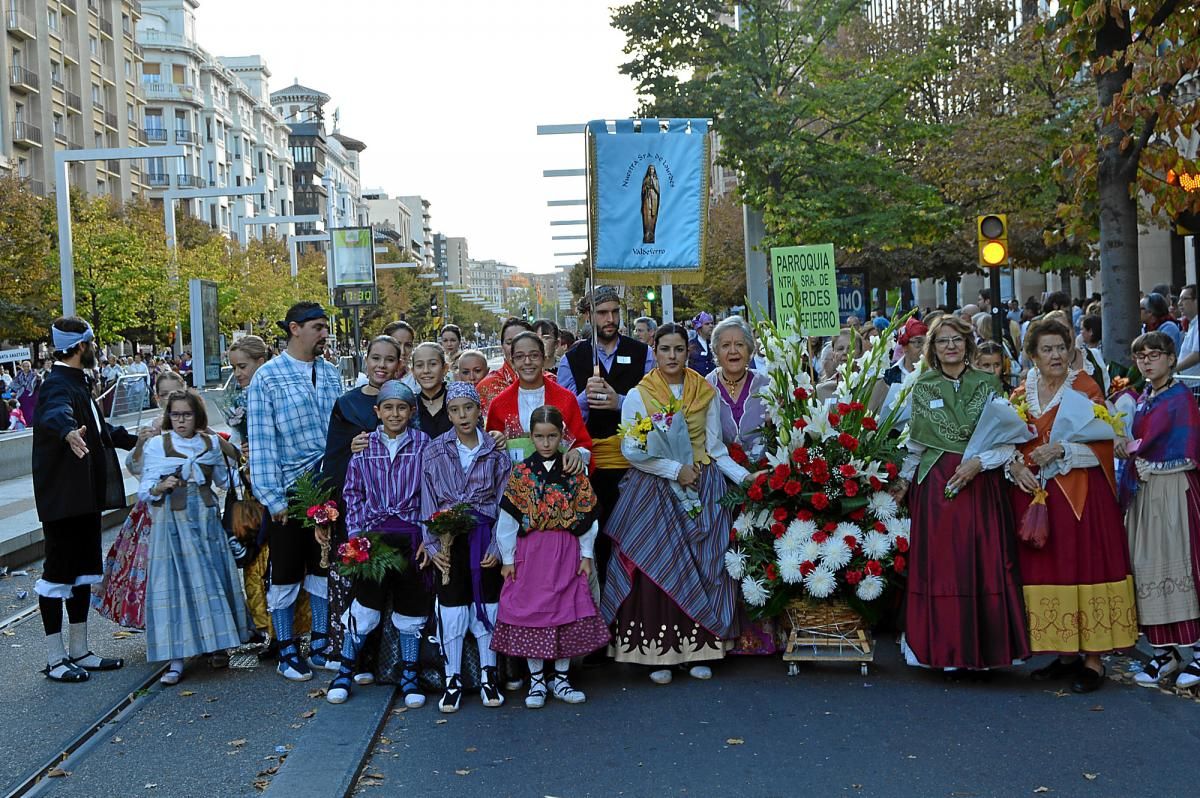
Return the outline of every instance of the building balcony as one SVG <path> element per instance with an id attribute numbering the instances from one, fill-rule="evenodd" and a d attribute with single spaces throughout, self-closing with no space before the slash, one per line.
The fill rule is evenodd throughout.
<path id="1" fill-rule="evenodd" d="M 167 133 L 165 129 L 153 128 L 147 128 L 142 131 L 142 137 L 145 142 L 149 143 L 158 144 L 167 142 Z"/>
<path id="2" fill-rule="evenodd" d="M 114 131 L 118 129 L 118 118 L 116 114 L 111 112 L 104 112 L 104 122 L 106 126 Z"/>
<path id="3" fill-rule="evenodd" d="M 42 143 L 42 131 L 37 127 L 25 122 L 14 122 L 12 127 L 13 133 L 13 143 L 19 145 L 30 147 L 41 147 Z"/>
<path id="4" fill-rule="evenodd" d="M 9 70 L 10 86 L 13 90 L 28 94 L 39 92 L 39 84 L 37 75 L 33 72 L 21 66 L 16 65 L 12 65 Z"/>
<path id="5" fill-rule="evenodd" d="M 65 60 L 79 66 L 79 49 L 77 43 L 70 37 L 66 37 L 62 43 L 62 52 Z"/>
<path id="6" fill-rule="evenodd" d="M 68 145 L 69 141 L 65 130 L 55 130 L 54 135 L 56 142 L 63 144 L 64 146 Z"/>
<path id="7" fill-rule="evenodd" d="M 39 180 L 27 179 L 23 182 L 25 182 L 30 192 L 39 196 L 45 196 L 46 192 L 44 182 Z"/>
<path id="8" fill-rule="evenodd" d="M 15 9 L 9 9 L 6 15 L 6 26 L 9 33 L 17 37 L 28 40 L 32 40 L 36 38 L 36 27 L 33 18 Z"/>
<path id="9" fill-rule="evenodd" d="M 65 93 L 66 104 L 69 109 L 77 112 L 81 112 L 82 106 L 81 98 L 79 94 L 67 90 Z"/>
<path id="10" fill-rule="evenodd" d="M 176 184 L 180 188 L 205 188 L 209 185 L 207 180 L 200 176 L 194 175 L 181 174 L 177 176 Z"/>
<path id="11" fill-rule="evenodd" d="M 145 174 L 145 182 L 150 186 L 156 188 L 165 188 L 169 187 L 170 183 L 169 175 L 162 173 L 151 173 Z"/>
<path id="12" fill-rule="evenodd" d="M 194 144 L 198 143 L 198 135 L 193 131 L 181 129 L 177 129 L 175 132 L 175 143 L 183 143 Z"/>
<path id="13" fill-rule="evenodd" d="M 201 106 L 202 102 L 194 87 L 187 84 L 180 84 L 156 82 L 142 82 L 143 92 L 147 101 L 171 101 L 186 102 Z"/>
<path id="14" fill-rule="evenodd" d="M 66 90 L 65 84 L 58 78 L 52 78 L 51 83 L 52 87 L 61 90 L 65 92 Z"/>
<path id="15" fill-rule="evenodd" d="M 147 47 L 181 49 L 199 52 L 199 47 L 196 42 L 180 34 L 154 30 L 143 30 L 138 32 L 139 43 Z"/>
<path id="16" fill-rule="evenodd" d="M 144 51 L 143 46 L 137 43 L 132 44 L 133 53 L 137 59 L 144 59 Z"/>
<path id="17" fill-rule="evenodd" d="M 113 23 L 111 20 L 104 17 L 99 17 L 99 27 L 101 34 L 106 36 L 111 40 L 113 37 L 114 30 Z"/>
<path id="18" fill-rule="evenodd" d="M 77 14 L 77 0 L 62 0 L 62 6 L 68 10 L 72 13 Z"/>

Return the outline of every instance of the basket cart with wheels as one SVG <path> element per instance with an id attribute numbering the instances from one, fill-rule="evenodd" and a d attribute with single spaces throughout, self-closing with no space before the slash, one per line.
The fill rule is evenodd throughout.
<path id="1" fill-rule="evenodd" d="M 787 604 L 786 613 L 791 626 L 785 645 L 783 659 L 788 665 L 788 675 L 793 676 L 799 673 L 799 662 L 822 662 L 827 661 L 858 662 L 862 676 L 867 676 L 869 663 L 873 661 L 875 648 L 873 636 L 860 615 L 840 600 L 818 601 L 803 599 Z"/>

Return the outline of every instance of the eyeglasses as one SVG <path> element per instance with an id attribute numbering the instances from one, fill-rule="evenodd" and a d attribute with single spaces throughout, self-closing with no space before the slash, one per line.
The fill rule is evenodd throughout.
<path id="1" fill-rule="evenodd" d="M 1160 350 L 1146 350 L 1132 355 L 1133 360 L 1140 363 L 1147 362 L 1151 363 L 1156 362 L 1167 354 Z"/>
<path id="2" fill-rule="evenodd" d="M 545 358 L 543 354 L 536 352 L 532 352 L 530 353 L 515 353 L 511 355 L 511 359 L 514 363 L 539 361 Z"/>
<path id="3" fill-rule="evenodd" d="M 947 337 L 949 338 L 943 337 L 934 339 L 935 346 L 939 348 L 958 347 L 962 346 L 965 342 L 965 338 L 960 336 Z"/>
<path id="4" fill-rule="evenodd" d="M 192 412 L 170 412 L 168 415 L 172 420 L 181 421 L 191 420 L 196 415 Z"/>

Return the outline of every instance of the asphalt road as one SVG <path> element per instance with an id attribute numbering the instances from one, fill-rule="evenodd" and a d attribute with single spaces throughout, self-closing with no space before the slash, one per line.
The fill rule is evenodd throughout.
<path id="1" fill-rule="evenodd" d="M 588 703 L 574 707 L 553 701 L 540 711 L 526 710 L 518 693 L 501 709 L 486 709 L 471 695 L 457 715 L 438 715 L 434 706 L 392 714 L 357 787 L 356 795 L 389 795 L 583 798 L 587 796 L 856 796 L 976 798 L 1043 795 L 1106 798 L 1184 794 L 1196 780 L 1195 750 L 1200 738 L 1200 705 L 1193 699 L 1109 681 L 1101 691 L 1085 697 L 1029 681 L 1026 669 L 998 676 L 988 684 L 947 684 L 939 675 L 904 667 L 893 644 L 885 641 L 868 678 L 846 665 L 805 666 L 800 675 L 788 679 L 778 659 L 730 660 L 715 667 L 712 682 L 678 679 L 669 686 L 652 685 L 641 670 L 614 666 L 585 673 L 576 685 L 588 692 Z"/>

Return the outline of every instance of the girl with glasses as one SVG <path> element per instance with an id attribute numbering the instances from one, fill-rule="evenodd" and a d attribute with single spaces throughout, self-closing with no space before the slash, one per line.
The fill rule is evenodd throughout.
<path id="1" fill-rule="evenodd" d="M 1200 683 L 1200 576 L 1200 476 L 1196 470 L 1200 460 L 1200 411 L 1189 388 L 1175 380 L 1176 350 L 1172 336 L 1157 330 L 1139 336 L 1132 344 L 1133 359 L 1146 380 L 1146 388 L 1136 408 L 1129 440 L 1117 442 L 1117 455 L 1126 459 L 1120 479 L 1120 499 L 1123 506 L 1136 588 L 1138 624 L 1155 653 L 1149 664 L 1135 678 L 1135 683 L 1152 688 L 1180 670 L 1175 685 L 1187 689 Z M 1192 658 L 1185 668 L 1176 647 L 1192 647 Z"/>

